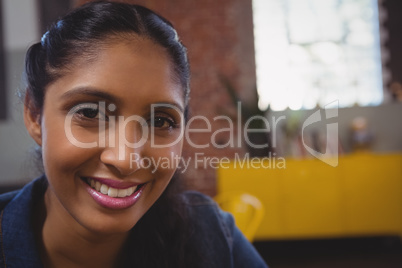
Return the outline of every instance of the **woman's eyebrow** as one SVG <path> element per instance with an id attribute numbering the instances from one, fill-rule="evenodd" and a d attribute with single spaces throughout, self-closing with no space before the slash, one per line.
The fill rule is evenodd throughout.
<path id="1" fill-rule="evenodd" d="M 90 87 L 76 87 L 62 94 L 61 97 L 63 99 L 70 99 L 77 96 L 91 96 L 107 100 L 112 103 L 116 104 L 120 103 L 119 99 L 113 95 L 96 88 Z M 173 109 L 176 108 L 181 112 L 183 113 L 184 112 L 184 108 L 178 102 L 170 101 L 165 101 L 161 102 L 158 102 L 150 104 L 153 105 L 160 107 Z"/>
<path id="2" fill-rule="evenodd" d="M 116 104 L 119 102 L 118 98 L 117 98 L 111 94 L 108 93 L 98 89 L 90 87 L 77 87 L 64 93 L 61 96 L 62 99 L 69 99 L 73 97 L 83 95 L 96 97 L 104 99 Z"/>
<path id="3" fill-rule="evenodd" d="M 179 110 L 179 111 L 183 113 L 184 112 L 184 108 L 179 103 L 173 102 L 158 102 L 151 104 L 156 107 L 159 107 L 171 109 L 175 109 L 175 108 Z"/>

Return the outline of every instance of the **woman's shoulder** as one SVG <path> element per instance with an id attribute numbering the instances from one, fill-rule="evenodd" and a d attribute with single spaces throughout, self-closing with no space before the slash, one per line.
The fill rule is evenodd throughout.
<path id="1" fill-rule="evenodd" d="M 181 194 L 181 198 L 189 213 L 194 222 L 198 225 L 204 225 L 208 226 L 208 229 L 212 229 L 215 226 L 217 230 L 223 230 L 226 236 L 230 235 L 230 230 L 226 230 L 232 228 L 233 228 L 233 218 L 229 213 L 222 211 L 216 203 L 211 197 L 196 191 L 187 191 Z"/>
<path id="2" fill-rule="evenodd" d="M 267 266 L 259 254 L 236 226 L 233 216 L 230 213 L 222 211 L 216 203 L 211 197 L 195 191 L 187 191 L 182 194 L 182 200 L 188 209 L 190 217 L 195 225 L 195 240 L 200 247 L 204 248 L 206 253 L 207 259 L 214 260 L 210 267 L 257 267 L 265 268 Z"/>
<path id="3" fill-rule="evenodd" d="M 215 203 L 212 198 L 206 195 L 196 191 L 186 191 L 182 193 L 181 197 L 184 203 L 189 206 L 205 206 L 205 205 L 209 206 L 213 206 L 216 204 Z"/>
<path id="4" fill-rule="evenodd" d="M 0 210 L 2 210 L 17 194 L 22 190 L 13 190 L 15 191 L 8 192 L 1 194 L 0 195 Z"/>
<path id="5" fill-rule="evenodd" d="M 234 221 L 232 215 L 229 213 L 222 211 L 217 204 L 211 197 L 196 191 L 187 191 L 182 194 L 182 199 L 190 214 L 192 218 L 197 221 L 197 223 L 201 225 L 205 222 L 210 229 L 213 226 L 212 223 L 216 223 L 218 228 L 224 232 L 225 236 L 230 237 L 232 230 L 234 227 Z"/>
<path id="6" fill-rule="evenodd" d="M 0 210 L 2 210 L 10 203 L 20 203 L 21 201 L 28 202 L 34 201 L 35 197 L 40 196 L 40 193 L 44 192 L 43 190 L 46 186 L 46 180 L 45 176 L 42 176 L 28 183 L 23 187 L 20 189 L 0 194 Z"/>
<path id="7" fill-rule="evenodd" d="M 40 259 L 37 253 L 36 248 L 35 236 L 32 227 L 32 217 L 36 216 L 34 209 L 35 203 L 42 198 L 46 184 L 46 179 L 42 177 L 32 181 L 19 190 L 1 195 L 0 196 L 0 203 L 2 211 L 0 215 L 0 234 L 2 238 L 0 242 L 0 247 L 2 250 L 2 256 L 6 258 L 8 261 L 7 267 L 27 267 L 27 263 L 31 267 L 40 267 Z"/>
<path id="8" fill-rule="evenodd" d="M 204 221 L 210 228 L 213 221 L 218 225 L 219 229 L 223 229 L 226 236 L 229 236 L 232 228 L 234 227 L 234 221 L 232 215 L 229 213 L 222 211 L 217 204 L 211 197 L 196 191 L 187 191 L 182 194 L 182 199 L 190 214 L 192 218 L 196 220 L 201 225 Z"/>

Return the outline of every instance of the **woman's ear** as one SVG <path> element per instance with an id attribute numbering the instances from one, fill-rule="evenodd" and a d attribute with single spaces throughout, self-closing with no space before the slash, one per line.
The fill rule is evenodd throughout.
<path id="1" fill-rule="evenodd" d="M 35 108 L 29 95 L 30 94 L 26 94 L 24 102 L 24 121 L 26 128 L 31 136 L 40 147 L 42 145 L 42 141 L 41 120 L 41 114 L 39 110 Z"/>

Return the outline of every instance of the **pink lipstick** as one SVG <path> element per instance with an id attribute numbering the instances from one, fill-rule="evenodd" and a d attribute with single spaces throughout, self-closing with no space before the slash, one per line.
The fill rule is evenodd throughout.
<path id="1" fill-rule="evenodd" d="M 87 191 L 96 202 L 103 207 L 113 209 L 124 209 L 129 207 L 135 204 L 141 196 L 147 184 L 138 184 L 127 182 L 121 182 L 113 180 L 96 178 L 83 178 L 83 183 Z"/>

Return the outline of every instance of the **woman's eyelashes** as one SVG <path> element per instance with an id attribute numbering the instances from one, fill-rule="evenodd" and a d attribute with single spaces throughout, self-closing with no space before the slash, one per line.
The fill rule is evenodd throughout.
<path id="1" fill-rule="evenodd" d="M 166 130 L 170 130 L 176 128 L 177 128 L 181 125 L 176 123 L 175 119 L 167 115 L 153 115 L 149 121 L 148 119 L 148 125 L 153 128 L 155 129 Z"/>
<path id="2" fill-rule="evenodd" d="M 83 103 L 77 105 L 73 108 L 73 112 L 75 116 L 79 119 L 84 121 L 84 120 L 88 121 L 89 120 L 95 120 L 108 121 L 108 116 L 106 115 L 106 111 L 100 108 L 100 105 L 96 103 Z"/>
<path id="3" fill-rule="evenodd" d="M 106 108 L 104 107 L 110 107 L 101 102 L 101 104 L 97 103 L 89 103 L 81 103 L 74 106 L 70 111 L 74 118 L 83 124 L 87 123 L 91 125 L 100 121 L 104 121 L 108 123 L 121 123 L 125 124 L 132 120 L 129 118 L 125 118 L 117 114 L 115 115 Z M 172 130 L 180 127 L 181 117 L 180 115 L 174 116 L 171 115 L 166 112 L 158 112 L 146 116 L 145 118 L 139 119 L 135 119 L 134 121 L 146 123 L 146 127 L 152 128 L 156 130 Z"/>

